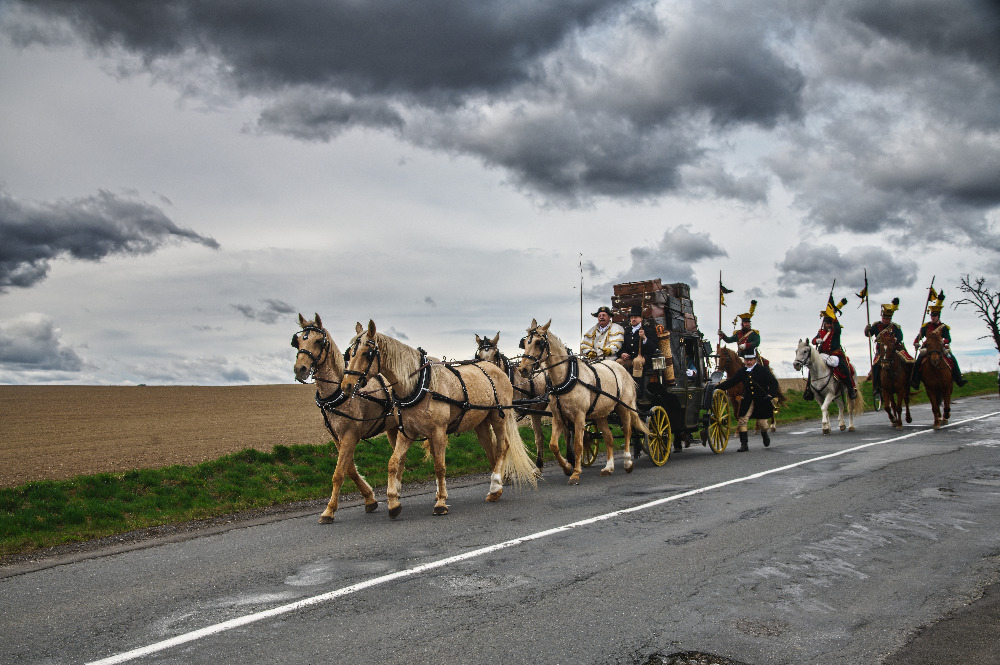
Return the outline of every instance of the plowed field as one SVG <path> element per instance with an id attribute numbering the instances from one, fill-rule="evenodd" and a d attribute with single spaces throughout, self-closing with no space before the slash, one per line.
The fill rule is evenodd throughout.
<path id="1" fill-rule="evenodd" d="M 172 386 L 165 387 L 39 386 L 0 386 L 0 486 L 8 487 L 39 479 L 61 479 L 84 474 L 197 463 L 250 447 L 269 453 L 275 445 L 322 444 L 330 439 L 314 401 L 315 386 L 291 384 L 262 386 L 206 387 Z"/>

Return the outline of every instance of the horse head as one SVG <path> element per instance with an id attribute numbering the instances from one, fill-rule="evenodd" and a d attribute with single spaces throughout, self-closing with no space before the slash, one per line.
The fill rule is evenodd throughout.
<path id="1" fill-rule="evenodd" d="M 366 330 L 359 321 L 356 325 L 356 335 L 352 340 L 345 355 L 346 367 L 341 385 L 341 389 L 348 393 L 364 387 L 369 379 L 373 378 L 381 372 L 381 361 L 377 337 L 377 331 L 374 323 L 371 319 Z"/>
<path id="2" fill-rule="evenodd" d="M 499 331 L 492 340 L 486 337 L 480 338 L 478 334 L 475 336 L 477 345 L 477 349 L 474 358 L 477 360 L 487 361 L 500 366 L 502 365 L 502 355 L 498 349 Z"/>
<path id="3" fill-rule="evenodd" d="M 531 324 L 527 329 L 527 335 L 524 341 L 524 352 L 518 367 L 519 372 L 526 377 L 532 373 L 550 353 L 548 330 L 551 323 L 551 319 L 543 326 L 539 326 L 537 322 L 533 317 Z"/>
<path id="4" fill-rule="evenodd" d="M 808 341 L 803 339 L 799 339 L 793 363 L 794 369 L 798 371 L 804 367 L 809 365 L 811 360 L 811 347 Z"/>
<path id="5" fill-rule="evenodd" d="M 299 322 L 302 330 L 293 336 L 291 344 L 297 351 L 296 357 L 293 369 L 296 380 L 305 384 L 309 377 L 314 375 L 317 369 L 325 363 L 339 356 L 339 351 L 326 330 L 323 326 L 320 316 L 316 313 L 314 320 L 308 321 L 299 313 Z"/>
<path id="6" fill-rule="evenodd" d="M 945 352 L 945 344 L 943 334 L 939 329 L 929 329 L 924 339 L 924 353 L 926 358 L 932 362 L 935 367 L 938 367 L 944 356 Z"/>

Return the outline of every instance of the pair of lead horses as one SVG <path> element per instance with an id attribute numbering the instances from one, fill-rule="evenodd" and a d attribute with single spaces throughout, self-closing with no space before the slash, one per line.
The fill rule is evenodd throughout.
<path id="1" fill-rule="evenodd" d="M 297 349 L 294 371 L 297 380 L 304 383 L 313 376 L 317 385 L 316 401 L 339 450 L 331 498 L 319 522 L 333 522 L 344 477 L 349 475 L 362 493 L 368 513 L 378 507 L 372 489 L 356 469 L 353 453 L 359 440 L 385 431 L 393 448 L 388 466 L 387 499 L 390 517 L 397 518 L 402 508 L 400 497 L 405 455 L 414 441 L 422 439 L 429 455 L 433 458 L 437 489 L 433 515 L 448 513 L 445 455 L 449 434 L 474 430 L 491 464 L 491 482 L 486 501 L 499 501 L 505 479 L 512 479 L 516 484 L 536 482 L 537 471 L 520 437 L 513 408 L 513 387 L 506 373 L 492 363 L 480 361 L 444 363 L 428 357 L 425 352 L 379 332 L 371 320 L 366 330 L 359 322 L 346 354 L 342 355 L 317 314 L 312 321 L 298 315 L 302 330 L 293 336 L 292 346 Z M 605 436 L 609 460 L 601 475 L 613 472 L 613 442 L 607 424 L 607 414 L 618 409 L 627 441 L 633 424 L 646 431 L 635 410 L 635 386 L 625 369 L 615 363 L 587 364 L 594 382 L 571 376 L 579 368 L 566 362 L 570 356 L 560 340 L 533 320 L 526 343 L 526 356 L 520 367 L 526 377 L 534 367 L 542 368 L 561 389 L 550 397 L 550 409 L 555 409 L 551 447 L 572 485 L 579 481 L 584 419 L 595 419 Z M 558 454 L 558 434 L 570 421 L 574 425 L 576 460 L 574 469 Z M 625 470 L 631 471 L 630 451 L 626 451 Z"/>

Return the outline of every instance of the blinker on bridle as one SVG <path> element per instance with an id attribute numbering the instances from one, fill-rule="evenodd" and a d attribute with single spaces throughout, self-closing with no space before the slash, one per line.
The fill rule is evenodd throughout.
<path id="1" fill-rule="evenodd" d="M 344 370 L 345 375 L 350 375 L 357 376 L 358 379 L 355 383 L 354 390 L 362 388 L 366 385 L 370 372 L 375 361 L 377 358 L 379 365 L 379 371 L 373 373 L 376 374 L 381 372 L 381 361 L 378 349 L 378 346 L 374 340 L 370 339 L 365 342 L 369 348 L 365 351 L 363 355 L 368 361 L 367 367 L 362 371 L 347 369 Z M 362 335 L 359 335 L 352 346 L 349 352 L 352 356 L 359 352 Z M 349 361 L 348 352 L 345 352 L 345 360 Z"/>
<path id="2" fill-rule="evenodd" d="M 317 366 L 322 361 L 324 353 L 329 351 L 330 342 L 325 330 L 315 326 L 307 326 L 298 333 L 294 335 L 290 345 L 297 349 L 297 355 L 304 354 L 311 359 L 310 376 L 314 374 Z M 322 336 L 321 350 L 319 356 L 315 355 L 307 349 L 300 348 L 300 341 L 308 340 L 310 332 L 315 332 Z"/>

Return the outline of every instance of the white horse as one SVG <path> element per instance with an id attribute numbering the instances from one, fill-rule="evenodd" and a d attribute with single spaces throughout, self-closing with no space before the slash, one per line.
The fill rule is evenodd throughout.
<path id="1" fill-rule="evenodd" d="M 829 410 L 830 404 L 835 402 L 838 409 L 839 430 L 855 431 L 854 416 L 864 412 L 864 402 L 860 393 L 852 400 L 847 395 L 847 386 L 835 378 L 833 371 L 824 360 L 821 355 L 808 341 L 800 339 L 797 348 L 793 365 L 797 371 L 806 366 L 809 370 L 809 386 L 814 394 L 814 399 L 820 404 L 822 412 L 822 428 L 824 434 L 831 434 Z M 846 412 L 849 424 L 845 425 L 844 412 Z"/>

